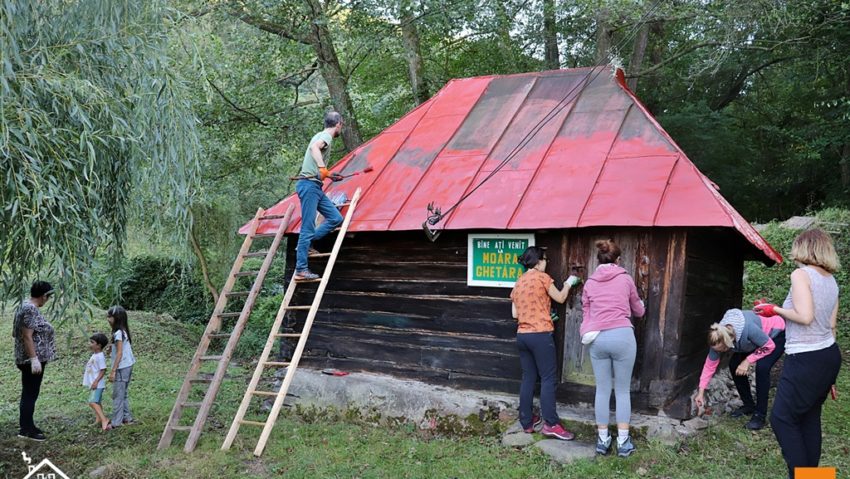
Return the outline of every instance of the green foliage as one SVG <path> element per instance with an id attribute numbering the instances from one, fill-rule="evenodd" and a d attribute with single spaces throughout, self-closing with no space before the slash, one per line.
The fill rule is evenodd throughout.
<path id="1" fill-rule="evenodd" d="M 792 244 L 799 231 L 785 228 L 775 222 L 770 224 L 761 233 L 764 237 L 785 259 L 782 264 L 768 267 L 756 262 L 748 262 L 745 269 L 744 296 L 744 307 L 751 305 L 754 300 L 765 297 L 770 301 L 781 305 L 788 293 L 790 286 L 790 275 L 796 268 L 795 263 L 788 258 Z M 834 275 L 841 291 L 839 310 L 839 318 L 843 320 L 850 319 L 850 288 L 850 273 L 847 269 L 850 265 L 850 210 L 830 208 L 816 213 L 817 225 L 831 233 L 837 251 L 843 267 Z M 850 329 L 846 328 L 843 332 L 847 333 Z"/>
<path id="2" fill-rule="evenodd" d="M 137 256 L 114 267 L 98 269 L 96 275 L 99 288 L 95 290 L 98 306 L 104 309 L 114 304 L 119 304 L 129 310 L 135 310 L 169 314 L 180 321 L 188 323 L 205 324 L 208 320 L 214 305 L 203 287 L 193 276 L 193 271 L 185 264 L 173 259 L 153 256 Z"/>
<path id="3" fill-rule="evenodd" d="M 193 112 L 184 99 L 185 85 L 175 71 L 167 50 L 168 28 L 172 23 L 171 12 L 162 0 L 131 0 L 119 2 L 104 0 L 7 0 L 0 4 L 0 57 L 3 71 L 0 80 L 0 153 L 3 182 L 0 189 L 0 278 L 3 293 L 20 297 L 37 273 L 63 288 L 57 299 L 64 304 L 89 297 L 89 267 L 98 250 L 106 247 L 113 256 L 120 254 L 131 212 L 155 230 L 170 230 L 179 238 L 190 223 L 189 207 L 197 173 L 198 143 Z"/>

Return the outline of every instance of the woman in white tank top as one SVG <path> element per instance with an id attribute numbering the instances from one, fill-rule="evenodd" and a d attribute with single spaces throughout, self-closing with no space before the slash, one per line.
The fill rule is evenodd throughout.
<path id="1" fill-rule="evenodd" d="M 782 307 L 771 304 L 758 305 L 754 310 L 763 316 L 778 315 L 786 319 L 786 356 L 770 420 L 792 479 L 796 467 L 817 467 L 820 461 L 822 436 L 821 427 L 821 412 L 822 406 L 840 371 L 841 356 L 835 337 L 839 292 L 833 273 L 841 267 L 830 236 L 819 228 L 801 233 L 795 240 L 790 257 L 799 267 L 791 275 L 791 288 Z"/>

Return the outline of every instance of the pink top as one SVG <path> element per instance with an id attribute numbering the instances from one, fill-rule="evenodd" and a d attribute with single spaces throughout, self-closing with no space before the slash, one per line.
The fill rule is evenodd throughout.
<path id="1" fill-rule="evenodd" d="M 583 289 L 582 295 L 583 319 L 580 329 L 581 336 L 592 331 L 601 331 L 624 327 L 632 327 L 631 317 L 642 317 L 645 312 L 644 306 L 638 295 L 633 279 L 625 269 L 615 264 L 603 264 L 589 277 Z"/>
<path id="2" fill-rule="evenodd" d="M 774 351 L 776 346 L 770 335 L 785 330 L 786 324 L 782 317 L 777 315 L 768 317 L 759 317 L 761 324 L 761 329 L 767 336 L 767 340 L 763 345 L 758 347 L 750 354 L 745 358 L 750 364 L 754 364 L 760 359 L 769 355 Z M 710 353 L 707 357 L 700 378 L 699 385 L 699 389 L 707 389 L 710 382 L 720 363 L 720 354 L 710 349 Z"/>

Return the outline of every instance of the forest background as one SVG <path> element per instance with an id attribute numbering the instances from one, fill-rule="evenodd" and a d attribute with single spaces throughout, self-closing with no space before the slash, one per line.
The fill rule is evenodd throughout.
<path id="1" fill-rule="evenodd" d="M 0 7 L 2 117 L 0 123 L 3 181 L 0 191 L 0 281 L 5 298 L 21 298 L 35 274 L 51 278 L 63 288 L 60 304 L 87 302 L 102 308 L 118 300 L 130 308 L 166 312 L 189 322 L 204 322 L 242 239 L 234 232 L 260 207 L 271 206 L 293 190 L 288 177 L 297 172 L 308 139 L 321 127 L 322 114 L 332 107 L 344 115 L 346 127 L 332 154 L 335 161 L 431 96 L 452 78 L 610 64 L 624 67 L 629 85 L 696 164 L 747 219 L 761 223 L 848 203 L 850 190 L 850 3 L 844 1 L 638 0 L 130 0 L 6 1 Z M 278 284 L 282 284 L 282 265 L 277 265 Z"/>

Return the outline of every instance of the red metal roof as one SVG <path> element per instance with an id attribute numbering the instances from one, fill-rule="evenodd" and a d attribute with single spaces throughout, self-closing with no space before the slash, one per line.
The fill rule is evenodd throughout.
<path id="1" fill-rule="evenodd" d="M 736 229 L 769 261 L 781 262 L 782 258 L 718 192 L 715 185 L 701 173 L 626 86 L 621 71 L 612 76 L 607 66 L 602 71 L 586 68 L 452 80 L 432 98 L 339 161 L 331 170 L 345 175 L 372 166 L 374 171 L 325 186 L 328 193 L 343 191 L 350 197 L 358 186 L 364 189 L 350 231 L 398 231 L 419 229 L 427 214 L 426 206 L 433 201 L 445 211 L 487 176 L 565 96 L 571 101 L 538 131 L 512 160 L 436 226 L 448 230 L 476 229 L 517 230 L 602 226 L 727 227 Z M 269 214 L 282 214 L 291 202 L 299 203 L 294 194 L 269 209 Z M 301 223 L 298 206 L 288 233 L 297 232 Z M 273 231 L 278 225 L 270 221 L 260 228 L 261 232 Z"/>

